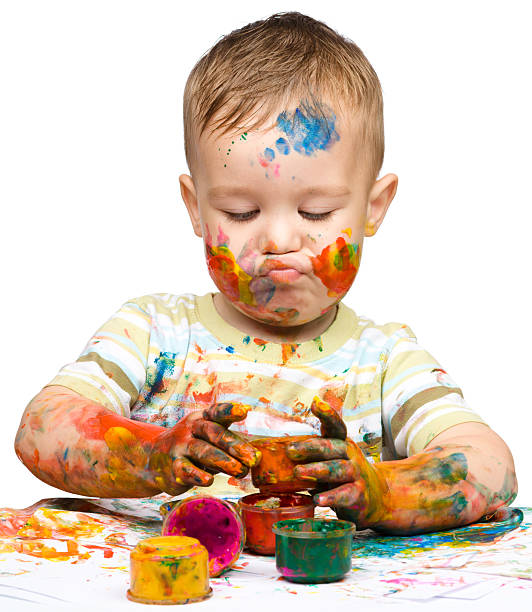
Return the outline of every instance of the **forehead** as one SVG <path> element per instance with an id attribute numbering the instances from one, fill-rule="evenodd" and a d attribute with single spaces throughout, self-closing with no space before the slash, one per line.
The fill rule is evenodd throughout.
<path id="1" fill-rule="evenodd" d="M 207 128 L 197 141 L 198 175 L 208 181 L 248 176 L 252 170 L 262 172 L 267 179 L 278 179 L 284 171 L 300 175 L 317 172 L 340 176 L 360 170 L 363 157 L 357 119 L 348 117 L 337 108 L 328 103 L 312 104 L 303 102 L 282 108 L 271 114 L 257 128 L 240 130 L 226 134 Z"/>

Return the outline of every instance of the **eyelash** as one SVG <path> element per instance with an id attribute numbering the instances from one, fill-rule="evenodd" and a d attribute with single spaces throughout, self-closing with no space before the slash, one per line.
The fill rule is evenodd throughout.
<path id="1" fill-rule="evenodd" d="M 243 223 L 248 221 L 255 217 L 259 211 L 254 210 L 241 213 L 234 213 L 225 211 L 225 214 L 231 222 Z M 307 220 L 314 222 L 322 221 L 326 219 L 331 215 L 332 211 L 330 211 L 323 213 L 310 213 L 303 211 L 299 211 L 300 215 Z"/>

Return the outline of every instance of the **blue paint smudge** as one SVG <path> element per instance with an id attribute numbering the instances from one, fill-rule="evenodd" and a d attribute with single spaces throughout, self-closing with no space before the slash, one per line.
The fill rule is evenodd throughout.
<path id="1" fill-rule="evenodd" d="M 339 135 L 335 128 L 336 115 L 329 109 L 323 108 L 314 109 L 308 104 L 302 104 L 302 108 L 298 108 L 292 113 L 284 111 L 277 117 L 277 127 L 285 133 L 294 150 L 299 153 L 309 156 L 320 150 L 326 150 L 339 140 Z"/>
<path id="2" fill-rule="evenodd" d="M 249 344 L 250 342 L 250 336 L 245 336 L 243 339 L 243 343 L 245 344 Z"/>
<path id="3" fill-rule="evenodd" d="M 69 450 L 68 447 L 67 447 L 64 452 L 63 456 L 63 460 L 66 460 L 68 453 Z"/>
<path id="4" fill-rule="evenodd" d="M 270 148 L 266 148 L 264 151 L 264 158 L 269 162 L 273 161 L 274 158 L 275 160 L 275 152 Z"/>
<path id="5" fill-rule="evenodd" d="M 165 379 L 174 374 L 176 353 L 166 352 L 160 352 L 160 355 L 154 360 L 155 372 L 153 372 L 153 368 L 149 368 L 147 375 L 146 382 L 150 387 L 145 397 L 144 403 L 149 404 L 155 394 L 164 393 L 166 389 Z"/>
<path id="6" fill-rule="evenodd" d="M 290 152 L 290 146 L 288 142 L 285 138 L 279 138 L 275 143 L 278 152 L 284 155 L 288 155 Z"/>
<path id="7" fill-rule="evenodd" d="M 233 354 L 235 351 L 234 347 L 230 346 L 226 346 L 225 350 L 229 353 Z"/>

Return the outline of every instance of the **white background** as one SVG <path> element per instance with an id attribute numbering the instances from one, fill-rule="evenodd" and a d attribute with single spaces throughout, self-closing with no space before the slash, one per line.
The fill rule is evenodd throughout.
<path id="1" fill-rule="evenodd" d="M 366 242 L 361 271 L 345 303 L 378 322 L 401 321 L 411 326 L 422 343 L 461 386 L 467 400 L 508 443 L 515 455 L 520 482 L 519 505 L 532 505 L 532 485 L 529 469 L 531 410 L 530 228 L 531 224 L 530 156 L 532 95 L 530 81 L 530 13 L 527 2 L 326 1 L 283 2 L 73 1 L 0 1 L 0 171 L 2 291 L 1 304 L 2 426 L 0 430 L 1 506 L 21 507 L 58 492 L 36 480 L 14 456 L 13 441 L 24 406 L 65 362 L 74 361 L 93 332 L 128 298 L 154 292 L 207 292 L 213 288 L 203 260 L 201 241 L 194 236 L 179 195 L 177 176 L 186 170 L 182 141 L 181 100 L 186 77 L 197 59 L 223 34 L 278 11 L 299 10 L 324 21 L 360 45 L 381 78 L 385 102 L 386 153 L 383 171 L 399 174 L 399 192 L 378 235 Z"/>

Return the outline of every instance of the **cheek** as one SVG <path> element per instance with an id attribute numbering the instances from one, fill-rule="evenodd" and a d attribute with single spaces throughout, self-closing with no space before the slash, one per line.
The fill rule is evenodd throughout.
<path id="1" fill-rule="evenodd" d="M 347 292 L 353 283 L 359 268 L 361 251 L 360 244 L 346 242 L 343 237 L 338 237 L 334 243 L 329 245 L 323 249 L 319 255 L 311 258 L 314 275 L 328 288 L 327 296 L 335 298 L 342 297 Z"/>
<path id="2" fill-rule="evenodd" d="M 232 301 L 252 305 L 256 302 L 249 284 L 254 279 L 246 270 L 252 271 L 256 254 L 245 243 L 240 250 L 238 261 L 233 252 L 229 247 L 230 238 L 219 225 L 215 244 L 208 230 L 205 239 L 205 254 L 209 273 L 218 288 Z"/>

